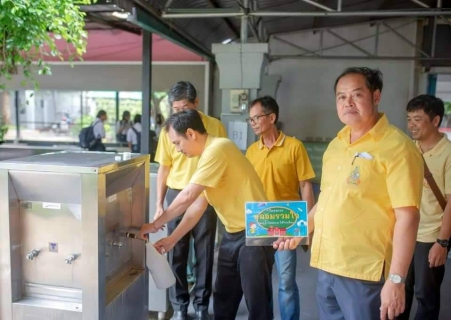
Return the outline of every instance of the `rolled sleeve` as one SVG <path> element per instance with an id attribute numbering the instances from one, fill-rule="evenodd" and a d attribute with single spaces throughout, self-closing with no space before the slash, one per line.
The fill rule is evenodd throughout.
<path id="1" fill-rule="evenodd" d="M 308 154 L 303 144 L 301 143 L 297 149 L 296 156 L 296 169 L 298 181 L 303 181 L 311 179 L 313 179 L 315 176 Z"/>
<path id="2" fill-rule="evenodd" d="M 166 130 L 162 130 L 159 138 L 156 152 L 155 157 L 155 161 L 161 165 L 164 166 L 170 166 L 172 165 L 172 161 L 171 148 L 172 146 L 169 140 L 168 134 Z"/>
<path id="3" fill-rule="evenodd" d="M 397 208 L 414 206 L 418 208 L 420 207 L 423 186 L 424 168 L 422 156 L 416 149 L 414 146 L 403 146 L 401 150 L 387 166 L 387 188 L 392 207 Z"/>

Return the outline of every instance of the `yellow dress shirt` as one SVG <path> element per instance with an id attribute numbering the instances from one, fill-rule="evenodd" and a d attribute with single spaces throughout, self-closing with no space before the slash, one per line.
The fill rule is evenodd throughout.
<path id="1" fill-rule="evenodd" d="M 443 214 L 443 210 L 440 206 L 426 179 L 423 179 L 423 192 L 420 211 L 421 216 L 419 228 L 417 237 L 417 241 L 427 243 L 432 243 L 436 241 L 438 237 L 442 223 Z M 443 137 L 434 148 L 423 155 L 436 183 L 444 197 L 447 195 L 451 194 L 451 141 L 449 141 L 447 136 L 444 133 Z M 419 147 L 418 141 L 416 144 Z"/>
<path id="2" fill-rule="evenodd" d="M 230 139 L 213 137 L 209 136 L 207 140 L 206 147 L 199 160 L 197 169 L 189 182 L 207 187 L 204 193 L 210 205 L 213 206 L 219 218 L 224 225 L 227 232 L 232 233 L 238 232 L 245 229 L 245 203 L 255 201 L 268 201 L 262 184 L 252 165 L 234 143 Z"/>
<path id="3" fill-rule="evenodd" d="M 389 124 L 385 115 L 381 114 L 377 123 L 370 131 L 357 141 L 350 143 L 350 128 L 346 126 L 329 145 L 323 157 L 323 169 L 320 194 L 314 219 L 315 227 L 311 255 L 311 266 L 336 275 L 368 281 L 379 281 L 384 271 L 387 278 L 391 263 L 395 217 L 394 208 L 414 206 L 420 208 L 423 179 L 423 166 L 421 155 L 412 141 L 399 129 Z"/>
<path id="4" fill-rule="evenodd" d="M 164 128 L 160 134 L 159 140 L 155 157 L 155 161 L 162 165 L 171 167 L 169 175 L 167 179 L 167 186 L 172 189 L 181 190 L 188 184 L 191 177 L 196 169 L 199 157 L 189 158 L 177 151 L 175 145 L 171 143 L 167 132 Z M 218 119 L 202 114 L 204 113 L 199 112 L 201 116 L 204 125 L 208 134 L 219 137 L 227 137 L 226 131 L 222 123 Z"/>
<path id="5" fill-rule="evenodd" d="M 270 201 L 291 200 L 300 200 L 299 187 L 299 182 L 311 179 L 315 177 L 315 175 L 306 150 L 302 142 L 294 138 L 286 136 L 282 131 L 279 136 L 273 147 L 269 149 L 265 146 L 262 140 L 256 142 L 251 145 L 246 152 L 246 156 L 252 164 L 257 173 L 262 181 L 266 193 Z"/>

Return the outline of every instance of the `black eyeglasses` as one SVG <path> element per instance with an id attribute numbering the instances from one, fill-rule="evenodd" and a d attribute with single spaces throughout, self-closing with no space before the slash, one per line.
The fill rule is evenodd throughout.
<path id="1" fill-rule="evenodd" d="M 252 117 L 246 119 L 246 122 L 250 124 L 254 123 L 258 123 L 261 117 L 268 116 L 272 114 L 273 113 L 269 113 L 267 114 L 259 115 Z"/>

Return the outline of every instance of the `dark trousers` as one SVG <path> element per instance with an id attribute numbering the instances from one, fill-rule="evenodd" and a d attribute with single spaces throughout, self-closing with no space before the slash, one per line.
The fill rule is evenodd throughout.
<path id="1" fill-rule="evenodd" d="M 318 272 L 317 289 L 316 293 L 320 320 L 380 320 L 380 311 L 379 309 L 381 304 L 380 293 L 385 282 L 382 276 L 380 281 L 374 282 L 366 281 L 344 277 L 336 275 L 320 270 Z"/>
<path id="2" fill-rule="evenodd" d="M 275 251 L 272 247 L 254 246 L 246 246 L 245 241 L 245 232 L 230 233 L 225 232 L 219 248 L 217 275 L 213 297 L 214 309 L 214 320 L 234 320 L 236 316 L 243 294 L 243 292 L 249 313 L 248 320 L 273 320 L 273 315 L 271 306 L 272 294 L 272 281 L 271 277 Z"/>
<path id="3" fill-rule="evenodd" d="M 176 278 L 176 284 L 169 289 L 169 298 L 173 308 L 176 311 L 187 311 L 190 300 L 190 295 L 188 290 L 187 275 L 187 267 L 191 235 L 194 240 L 194 252 L 196 260 L 195 272 L 196 280 L 194 291 L 194 299 L 193 304 L 196 311 L 201 311 L 208 310 L 209 301 L 212 291 L 212 278 L 214 254 L 214 246 L 216 230 L 217 217 L 216 213 L 212 207 L 208 206 L 202 217 L 195 227 L 180 240 L 168 254 L 169 262 Z M 183 215 L 167 223 L 169 235 L 175 230 L 183 217 Z M 167 192 L 166 197 L 168 204 L 172 203 L 180 191 L 169 188 Z"/>
<path id="4" fill-rule="evenodd" d="M 440 289 L 444 277 L 445 267 L 443 266 L 431 268 L 430 269 L 428 259 L 429 251 L 435 243 L 426 243 L 416 242 L 414 254 L 412 262 L 410 265 L 408 275 L 406 281 L 406 305 L 405 312 L 396 319 L 402 320 L 408 320 L 409 318 L 414 296 L 416 297 L 418 304 L 415 320 L 439 320 L 440 302 Z"/>

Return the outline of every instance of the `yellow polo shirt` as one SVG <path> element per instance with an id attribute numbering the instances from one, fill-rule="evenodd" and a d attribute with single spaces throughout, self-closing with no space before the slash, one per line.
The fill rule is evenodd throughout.
<path id="1" fill-rule="evenodd" d="M 385 266 L 385 276 L 388 277 L 392 257 L 394 225 L 396 219 L 394 209 L 411 206 L 420 207 L 423 179 L 423 166 L 421 155 L 413 142 L 399 129 L 389 124 L 385 115 L 381 114 L 378 122 L 370 131 L 357 141 L 350 143 L 350 128 L 346 125 L 329 145 L 323 158 L 321 190 L 314 219 L 315 227 L 311 255 L 311 266 L 341 276 L 370 281 L 379 281 Z M 355 158 L 356 153 L 364 154 Z"/>
<path id="2" fill-rule="evenodd" d="M 189 158 L 178 152 L 174 144 L 171 143 L 167 132 L 164 128 L 160 134 L 155 157 L 155 161 L 162 165 L 171 167 L 169 175 L 167 179 L 167 186 L 172 189 L 181 190 L 188 184 L 191 177 L 196 169 L 199 157 Z M 200 116 L 208 134 L 219 137 L 227 137 L 226 131 L 222 123 L 218 119 L 202 114 L 204 113 L 199 112 Z"/>
<path id="3" fill-rule="evenodd" d="M 286 136 L 282 131 L 279 136 L 273 147 L 267 148 L 261 139 L 250 146 L 246 152 L 246 156 L 252 164 L 257 173 L 262 181 L 266 193 L 270 201 L 289 200 L 300 200 L 299 187 L 299 182 L 314 178 L 315 175 L 306 150 L 302 142 L 294 138 Z"/>
<path id="4" fill-rule="evenodd" d="M 437 200 L 433 192 L 425 178 L 423 180 L 423 193 L 421 203 L 420 212 L 421 216 L 417 239 L 418 242 L 432 243 L 437 240 L 441 228 L 443 215 L 443 210 Z M 437 185 L 444 197 L 451 194 L 451 141 L 449 141 L 447 136 L 444 134 L 442 138 L 433 149 L 427 152 L 423 155 Z M 415 143 L 419 148 L 419 142 Z"/>
<path id="5" fill-rule="evenodd" d="M 252 165 L 233 142 L 230 139 L 208 136 L 205 149 L 199 160 L 197 169 L 189 182 L 207 187 L 204 193 L 210 205 L 213 206 L 219 218 L 229 233 L 233 233 L 241 231 L 245 229 L 245 203 L 249 201 L 268 201 L 262 184 Z"/>

